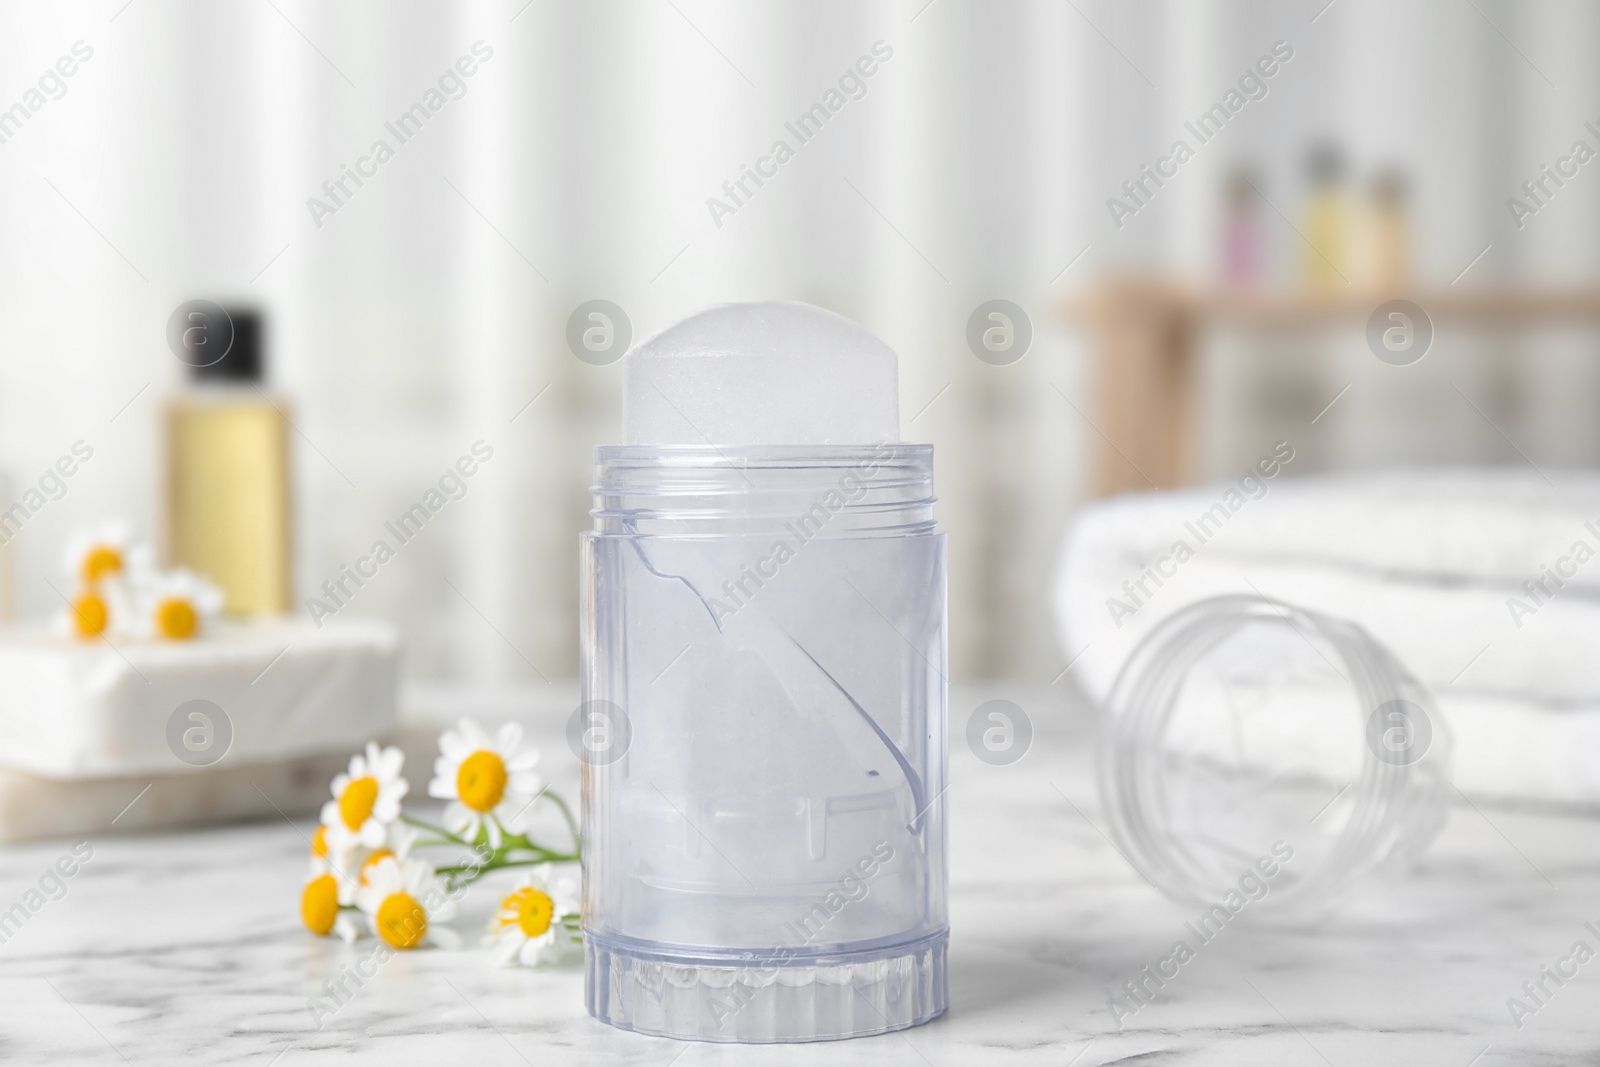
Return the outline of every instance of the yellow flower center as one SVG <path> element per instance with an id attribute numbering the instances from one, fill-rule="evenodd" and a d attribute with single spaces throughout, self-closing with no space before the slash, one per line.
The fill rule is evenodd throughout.
<path id="1" fill-rule="evenodd" d="M 184 640 L 192 638 L 198 629 L 199 617 L 193 606 L 185 599 L 177 597 L 169 597 L 160 602 L 155 611 L 155 623 L 157 631 L 164 638 L 176 640 Z"/>
<path id="2" fill-rule="evenodd" d="M 337 884 L 332 874 L 324 873 L 307 882 L 303 891 L 301 903 L 301 915 L 304 925 L 311 931 L 320 936 L 327 936 L 333 928 L 339 909 Z"/>
<path id="3" fill-rule="evenodd" d="M 311 841 L 311 852 L 314 857 L 322 858 L 328 855 L 328 847 L 326 833 L 326 826 L 319 824 L 313 834 Z"/>
<path id="4" fill-rule="evenodd" d="M 120 571 L 123 567 L 123 560 L 119 551 L 111 546 L 96 545 L 84 556 L 81 566 L 82 577 L 86 583 L 93 584 L 106 575 Z"/>
<path id="5" fill-rule="evenodd" d="M 348 783 L 339 800 L 339 810 L 341 819 L 346 827 L 352 832 L 357 832 L 372 814 L 379 791 L 378 781 L 374 777 L 364 776 L 353 780 Z"/>
<path id="6" fill-rule="evenodd" d="M 109 623 L 109 612 L 105 599 L 94 593 L 85 593 L 77 598 L 72 605 L 73 620 L 76 632 L 79 636 L 86 637 L 98 636 L 103 633 Z"/>
<path id="7" fill-rule="evenodd" d="M 554 903 L 550 896 L 540 890 L 530 887 L 522 887 L 503 899 L 502 906 L 504 911 L 511 913 L 510 917 L 500 919 L 502 926 L 517 925 L 528 938 L 540 937 L 550 928 L 554 915 Z"/>
<path id="8" fill-rule="evenodd" d="M 379 848 L 371 853 L 361 864 L 359 875 L 361 884 L 368 884 L 368 871 L 383 859 L 396 857 L 394 852 L 387 848 Z"/>
<path id="9" fill-rule="evenodd" d="M 386 943 L 397 949 L 411 949 L 421 942 L 427 931 L 427 915 L 413 897 L 403 891 L 387 896 L 379 907 L 376 919 L 377 933 Z"/>
<path id="10" fill-rule="evenodd" d="M 504 761 L 498 754 L 480 749 L 467 757 L 460 765 L 457 777 L 458 796 L 463 803 L 479 813 L 486 813 L 494 809 L 503 797 L 508 776 Z"/>

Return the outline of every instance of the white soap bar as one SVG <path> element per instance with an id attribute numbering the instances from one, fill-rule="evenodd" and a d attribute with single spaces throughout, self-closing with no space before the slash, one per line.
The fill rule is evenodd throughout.
<path id="1" fill-rule="evenodd" d="M 720 305 L 701 311 L 643 342 L 625 359 L 625 440 L 631 444 L 684 445 L 857 445 L 899 440 L 897 364 L 896 352 L 862 327 L 830 311 L 798 302 L 770 301 Z"/>
<path id="2" fill-rule="evenodd" d="M 211 766 L 239 766 L 333 751 L 355 751 L 369 739 L 391 732 L 397 724 L 396 690 L 399 638 L 392 626 L 377 622 L 334 620 L 318 628 L 306 621 L 285 620 L 245 625 L 220 624 L 214 634 L 194 642 L 118 641 L 116 646 L 13 628 L 0 634 L 0 767 L 60 778 L 189 773 L 202 769 L 178 758 L 169 744 L 169 725 L 178 706 L 193 700 L 207 700 L 223 710 L 232 735 L 226 754 Z M 204 732 L 190 736 L 203 743 Z"/>

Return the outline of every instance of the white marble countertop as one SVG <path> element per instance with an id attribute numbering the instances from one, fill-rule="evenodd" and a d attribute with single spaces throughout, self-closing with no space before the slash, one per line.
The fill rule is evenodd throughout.
<path id="1" fill-rule="evenodd" d="M 952 701 L 950 1013 L 911 1031 L 822 1046 L 729 1046 L 686 1044 L 611 1030 L 584 1013 L 581 968 L 496 970 L 481 949 L 400 953 L 319 1029 L 308 1003 L 361 949 L 305 934 L 296 914 L 311 824 L 280 821 L 169 835 L 89 835 L 94 857 L 0 949 L 0 1062 L 25 1064 L 132 1063 L 375 1064 L 786 1064 L 1072 1064 L 1475 1065 L 1600 1063 L 1600 961 L 1588 963 L 1517 1029 L 1505 1002 L 1581 939 L 1600 950 L 1585 921 L 1600 927 L 1600 820 L 1461 806 L 1411 879 L 1395 887 L 1367 887 L 1320 929 L 1283 932 L 1232 925 L 1120 1029 L 1107 1009 L 1110 991 L 1168 950 L 1189 915 L 1146 886 L 1084 816 L 1100 821 L 1085 736 L 1086 714 L 1064 684 L 1044 693 L 970 688 Z M 1037 731 L 1032 751 L 1015 766 L 989 767 L 966 751 L 966 715 L 992 696 L 1011 696 L 1030 711 Z M 71 843 L 43 842 L 0 850 L 0 911 L 22 898 Z M 569 798 L 575 795 L 576 764 L 559 739 L 565 692 L 538 705 L 546 769 Z M 493 881 L 471 894 L 456 925 L 473 945 L 495 891 Z"/>

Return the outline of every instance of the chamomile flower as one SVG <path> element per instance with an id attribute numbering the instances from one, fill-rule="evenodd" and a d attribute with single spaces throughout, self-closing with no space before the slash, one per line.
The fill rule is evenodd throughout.
<path id="1" fill-rule="evenodd" d="M 397 822 L 387 828 L 387 844 L 374 849 L 360 849 L 352 858 L 354 862 L 348 864 L 355 872 L 356 881 L 361 887 L 370 884 L 370 873 L 384 858 L 393 858 L 403 866 L 409 858 L 412 847 L 419 835 L 403 823 Z M 351 895 L 353 901 L 353 889 Z"/>
<path id="2" fill-rule="evenodd" d="M 58 615 L 55 624 L 55 630 L 60 634 L 81 639 L 118 636 L 128 631 L 135 613 L 126 583 L 118 578 L 106 578 L 93 585 L 80 589 Z"/>
<path id="3" fill-rule="evenodd" d="M 331 851 L 343 854 L 358 845 L 371 849 L 381 848 L 387 843 L 393 825 L 399 817 L 401 801 L 410 787 L 401 774 L 404 761 L 403 753 L 396 747 L 381 748 L 375 743 L 369 741 L 364 754 L 352 756 L 347 772 L 337 776 L 331 783 L 332 799 L 323 806 L 320 823 L 326 828 L 325 845 Z"/>
<path id="4" fill-rule="evenodd" d="M 559 956 L 563 949 L 578 943 L 578 938 L 561 922 L 563 918 L 578 914 L 579 908 L 576 884 L 570 877 L 551 882 L 551 864 L 540 864 L 525 875 L 516 888 L 502 899 L 499 909 L 489 922 L 489 936 L 484 942 L 493 946 L 493 958 L 498 965 L 534 966 Z"/>
<path id="5" fill-rule="evenodd" d="M 402 864 L 391 856 L 382 858 L 367 874 L 365 882 L 356 892 L 356 904 L 367 915 L 375 935 L 395 949 L 411 949 L 425 943 L 454 948 L 457 940 L 453 932 L 436 925 L 454 916 L 457 902 L 450 899 L 443 880 L 438 877 L 430 864 L 421 859 L 408 859 Z"/>
<path id="6" fill-rule="evenodd" d="M 522 728 L 513 722 L 502 726 L 493 740 L 473 721 L 463 719 L 454 730 L 446 730 L 439 739 L 440 752 L 429 787 L 429 796 L 450 800 L 443 817 L 449 830 L 475 843 L 481 826 L 486 830 L 490 847 L 500 849 L 503 839 L 502 829 L 520 833 L 526 811 L 541 792 L 541 781 L 532 769 L 540 757 L 535 749 L 520 750 Z"/>
<path id="7" fill-rule="evenodd" d="M 188 640 L 198 637 L 213 623 L 223 604 L 223 594 L 215 585 L 194 572 L 180 568 L 172 571 L 153 574 L 142 579 L 137 586 L 137 609 L 135 631 L 143 636 L 169 640 Z"/>
<path id="8" fill-rule="evenodd" d="M 338 936 L 347 942 L 354 941 L 360 932 L 352 919 L 341 911 L 341 906 L 348 903 L 343 876 L 325 859 L 317 858 L 312 860 L 310 873 L 302 890 L 301 905 L 301 919 L 307 929 L 319 936 Z"/>
<path id="9" fill-rule="evenodd" d="M 358 854 L 367 851 L 348 839 L 342 839 L 337 849 L 330 843 L 329 826 L 319 823 L 313 832 L 310 841 L 310 851 L 314 868 L 327 870 L 336 876 L 339 886 L 339 897 L 341 905 L 352 905 L 356 883 L 350 872 L 356 869 L 355 859 Z"/>
<path id="10" fill-rule="evenodd" d="M 150 562 L 148 546 L 133 544 L 127 524 L 120 520 L 110 520 L 77 531 L 68 538 L 63 557 L 63 567 L 72 580 L 86 587 L 94 587 L 106 578 L 126 578 L 135 571 L 148 568 Z"/>

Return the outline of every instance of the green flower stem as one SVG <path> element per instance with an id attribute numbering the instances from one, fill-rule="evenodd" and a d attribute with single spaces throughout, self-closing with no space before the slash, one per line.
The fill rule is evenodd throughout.
<path id="1" fill-rule="evenodd" d="M 470 873 L 470 877 L 463 879 L 459 884 L 463 885 L 470 884 L 491 871 L 509 868 L 540 865 L 545 863 L 568 862 L 578 862 L 579 858 L 576 854 L 564 855 L 541 850 L 545 855 L 528 859 L 503 859 L 503 853 L 497 853 L 483 865 L 468 864 L 440 867 L 436 868 L 436 873 L 452 878 L 464 873 Z"/>
<path id="2" fill-rule="evenodd" d="M 469 848 L 473 847 L 472 843 L 443 828 L 402 813 L 399 820 L 415 828 L 423 829 L 438 835 L 447 842 L 456 844 Z"/>
<path id="3" fill-rule="evenodd" d="M 573 863 L 581 861 L 581 836 L 569 806 L 552 792 L 549 796 L 559 809 L 571 835 L 573 844 L 570 852 L 561 852 L 536 843 L 524 833 L 510 833 L 501 826 L 501 843 L 499 848 L 490 849 L 487 825 L 482 825 L 472 841 L 433 824 L 405 814 L 400 815 L 401 822 L 436 835 L 436 839 L 414 841 L 413 847 L 439 847 L 453 845 L 468 849 L 482 857 L 481 862 L 469 862 L 434 868 L 436 873 L 445 878 L 447 885 L 452 891 L 475 882 L 489 872 L 506 868 L 532 866 L 547 863 Z"/>
<path id="4" fill-rule="evenodd" d="M 581 836 L 575 819 L 569 807 L 560 796 L 552 792 L 547 792 L 547 796 L 559 809 L 568 827 L 573 843 L 572 851 L 574 855 L 581 853 Z"/>

